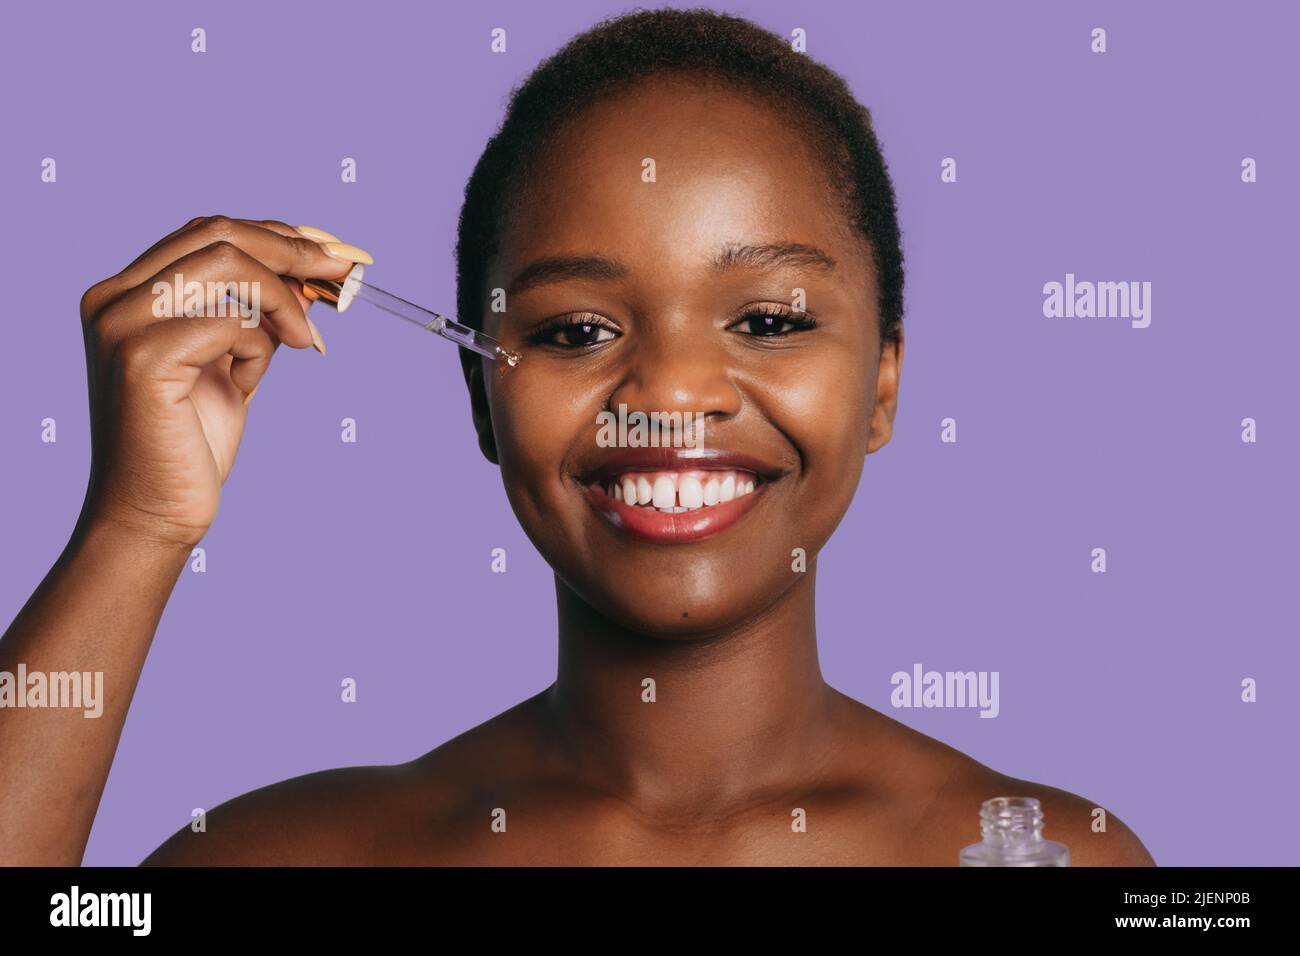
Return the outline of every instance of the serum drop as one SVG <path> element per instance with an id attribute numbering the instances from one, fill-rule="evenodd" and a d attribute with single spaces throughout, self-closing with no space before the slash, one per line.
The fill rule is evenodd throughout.
<path id="1" fill-rule="evenodd" d="M 1044 818 L 1039 799 L 1024 797 L 998 797 L 983 802 L 980 815 L 983 841 L 961 849 L 959 857 L 960 866 L 983 867 L 1026 866 L 1069 866 L 1069 853 L 1067 845 L 1042 838 Z"/>

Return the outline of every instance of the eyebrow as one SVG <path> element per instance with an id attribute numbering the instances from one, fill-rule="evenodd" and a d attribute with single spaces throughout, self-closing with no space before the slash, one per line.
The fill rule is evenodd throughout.
<path id="1" fill-rule="evenodd" d="M 606 281 L 624 278 L 630 273 L 628 267 L 618 260 L 598 255 L 568 255 L 547 257 L 533 261 L 515 274 L 507 288 L 507 295 L 513 297 L 539 285 L 577 279 Z M 725 245 L 716 255 L 711 264 L 714 270 L 719 272 L 741 267 L 762 270 L 794 266 L 811 267 L 830 272 L 837 267 L 834 258 L 817 247 L 801 243 L 739 244 Z"/>

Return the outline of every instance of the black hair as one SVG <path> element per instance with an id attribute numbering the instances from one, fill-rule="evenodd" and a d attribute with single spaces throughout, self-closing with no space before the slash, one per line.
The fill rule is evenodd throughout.
<path id="1" fill-rule="evenodd" d="M 527 182 L 530 164 L 566 121 L 600 98 L 626 90 L 651 77 L 674 74 L 721 83 L 761 97 L 779 106 L 785 120 L 818 136 L 818 146 L 827 156 L 825 172 L 842 197 L 851 228 L 868 242 L 877 279 L 881 345 L 898 340 L 903 314 L 903 261 L 894 190 L 866 107 L 857 102 L 842 77 L 793 48 L 790 42 L 742 18 L 705 9 L 635 10 L 597 23 L 543 62 L 511 93 L 504 120 L 487 145 L 468 182 L 459 221 L 457 245 L 457 313 L 463 322 L 481 328 L 487 268 L 498 251 L 504 215 Z"/>

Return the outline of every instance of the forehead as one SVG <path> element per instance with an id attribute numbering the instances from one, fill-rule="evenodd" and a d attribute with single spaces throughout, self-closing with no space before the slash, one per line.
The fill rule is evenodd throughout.
<path id="1" fill-rule="evenodd" d="M 801 242 L 825 249 L 841 265 L 843 277 L 860 276 L 870 262 L 865 242 L 849 228 L 840 194 L 830 182 L 825 165 L 830 149 L 768 102 L 728 87 L 675 77 L 658 78 L 593 104 L 565 123 L 534 162 L 526 189 L 508 212 L 499 265 L 505 272 L 529 259 L 544 255 L 594 251 L 675 273 L 698 268 L 727 243 Z"/>

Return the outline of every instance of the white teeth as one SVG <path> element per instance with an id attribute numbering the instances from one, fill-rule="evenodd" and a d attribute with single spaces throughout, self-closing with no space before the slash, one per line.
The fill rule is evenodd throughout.
<path id="1" fill-rule="evenodd" d="M 711 478 L 703 485 L 703 504 L 707 506 L 711 506 L 719 503 L 719 494 L 720 482 L 715 478 Z"/>
<path id="2" fill-rule="evenodd" d="M 676 490 L 671 478 L 661 475 L 654 481 L 652 500 L 654 507 L 662 509 L 673 508 L 676 503 Z"/>
<path id="3" fill-rule="evenodd" d="M 702 485 L 698 479 L 689 475 L 681 478 L 678 491 L 678 499 L 680 506 L 689 509 L 701 508 L 704 502 Z"/>
<path id="4" fill-rule="evenodd" d="M 626 504 L 649 507 L 662 512 L 676 514 L 721 504 L 754 492 L 756 485 L 755 476 L 748 472 L 726 471 L 711 472 L 698 471 L 629 473 L 611 478 L 603 486 L 607 495 Z"/>

